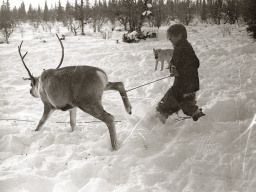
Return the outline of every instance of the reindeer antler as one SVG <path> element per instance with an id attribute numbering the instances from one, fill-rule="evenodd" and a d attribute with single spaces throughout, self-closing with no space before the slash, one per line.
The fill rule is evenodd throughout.
<path id="1" fill-rule="evenodd" d="M 61 60 L 59 64 L 56 69 L 58 69 L 61 65 L 63 61 L 64 57 L 64 47 L 61 40 L 57 34 L 56 35 L 61 45 L 62 49 L 62 55 Z"/>
<path id="2" fill-rule="evenodd" d="M 21 58 L 22 62 L 28 73 L 30 77 L 31 78 L 22 78 L 25 80 L 31 80 L 34 84 L 35 80 L 35 79 L 29 70 L 24 61 L 24 59 L 28 52 L 26 52 L 22 57 L 21 51 L 21 47 L 23 43 L 23 40 L 20 45 L 19 47 L 18 45 L 18 51 Z"/>
<path id="3" fill-rule="evenodd" d="M 19 47 L 18 45 L 18 51 L 21 58 L 23 64 L 29 75 L 29 78 L 22 78 L 25 80 L 31 80 L 34 85 L 35 79 L 33 75 L 32 75 L 30 71 L 26 65 L 24 61 L 24 59 L 28 52 L 26 52 L 23 56 L 21 53 L 21 49 L 23 42 L 23 40 L 20 45 Z M 59 64 L 56 69 L 58 69 L 61 65 L 63 61 L 64 57 L 64 47 L 62 43 L 62 42 L 57 34 L 56 35 L 59 41 L 62 48 L 62 56 Z"/>

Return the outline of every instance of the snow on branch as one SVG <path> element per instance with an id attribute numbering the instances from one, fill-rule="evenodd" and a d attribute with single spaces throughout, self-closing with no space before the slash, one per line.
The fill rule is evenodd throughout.
<path id="1" fill-rule="evenodd" d="M 144 16 L 147 16 L 151 14 L 152 12 L 148 10 L 149 11 L 145 11 L 141 14 Z"/>
<path id="2" fill-rule="evenodd" d="M 148 8 L 152 8 L 152 4 L 151 3 L 147 3 L 147 6 Z"/>

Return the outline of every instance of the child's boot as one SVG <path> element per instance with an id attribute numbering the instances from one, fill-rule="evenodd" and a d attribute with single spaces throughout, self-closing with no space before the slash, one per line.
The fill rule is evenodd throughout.
<path id="1" fill-rule="evenodd" d="M 160 121 L 162 124 L 165 124 L 166 120 L 167 120 L 168 116 L 163 114 L 159 112 L 157 112 L 156 116 Z"/>
<path id="2" fill-rule="evenodd" d="M 193 113 L 192 117 L 194 121 L 196 121 L 201 117 L 206 115 L 203 113 L 201 107 L 200 109 L 198 109 Z"/>

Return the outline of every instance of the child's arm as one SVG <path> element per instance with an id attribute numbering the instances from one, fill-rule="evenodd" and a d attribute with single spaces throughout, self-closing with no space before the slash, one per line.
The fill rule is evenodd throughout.
<path id="1" fill-rule="evenodd" d="M 193 49 L 189 47 L 185 49 L 184 49 L 180 52 L 179 59 L 179 63 L 177 67 L 177 69 L 179 76 L 184 77 L 192 76 L 197 75 L 197 70 L 199 66 L 199 60 L 195 54 Z"/>
<path id="2" fill-rule="evenodd" d="M 170 62 L 169 60 L 169 65 L 170 75 L 171 77 L 175 76 L 179 76 L 178 72 L 177 72 L 176 68 L 173 64 L 173 60 L 171 60 Z"/>
<path id="3" fill-rule="evenodd" d="M 171 65 L 170 71 L 171 71 L 170 75 L 171 77 L 175 76 L 179 76 L 178 72 L 177 71 L 175 66 L 173 65 Z"/>

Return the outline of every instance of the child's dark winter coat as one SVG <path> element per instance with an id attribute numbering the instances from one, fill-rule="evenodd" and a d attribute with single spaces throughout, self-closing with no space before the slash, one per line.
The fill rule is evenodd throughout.
<path id="1" fill-rule="evenodd" d="M 181 39 L 177 44 L 174 49 L 173 57 L 171 63 L 175 66 L 179 76 L 176 76 L 172 88 L 173 93 L 177 96 L 176 98 L 178 102 L 180 102 L 184 94 L 192 93 L 198 91 L 199 89 L 199 81 L 198 72 L 199 64 L 199 60 L 195 54 L 194 50 L 190 44 L 186 39 Z"/>

